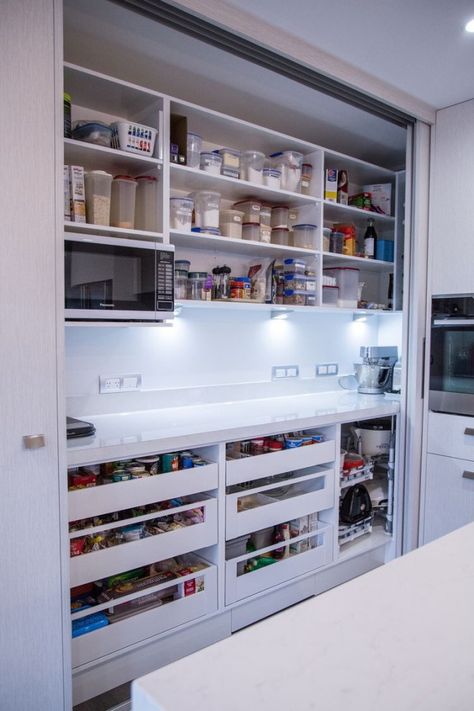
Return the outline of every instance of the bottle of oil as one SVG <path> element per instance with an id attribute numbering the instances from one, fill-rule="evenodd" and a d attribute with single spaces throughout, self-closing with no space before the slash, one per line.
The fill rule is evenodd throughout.
<path id="1" fill-rule="evenodd" d="M 376 250 L 377 234 L 374 225 L 374 219 L 368 219 L 368 224 L 364 236 L 364 254 L 366 258 L 370 258 L 374 259 L 376 254 Z"/>

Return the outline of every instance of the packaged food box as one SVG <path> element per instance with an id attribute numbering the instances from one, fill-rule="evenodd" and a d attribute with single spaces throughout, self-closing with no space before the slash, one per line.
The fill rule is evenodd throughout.
<path id="1" fill-rule="evenodd" d="M 371 207 L 377 212 L 387 215 L 391 215 L 392 205 L 391 201 L 392 191 L 392 186 L 389 182 L 385 184 L 372 184 L 363 186 L 363 188 L 366 193 L 370 193 L 371 197 Z"/>
<path id="2" fill-rule="evenodd" d="M 361 209 L 368 211 L 371 211 L 372 202 L 371 201 L 371 192 L 362 192 L 357 194 L 349 196 L 349 205 Z"/>
<path id="3" fill-rule="evenodd" d="M 71 199 L 70 194 L 69 171 L 69 166 L 64 164 L 64 221 L 70 221 L 71 217 Z"/>
<path id="4" fill-rule="evenodd" d="M 335 169 L 326 169 L 325 174 L 325 189 L 324 198 L 329 201 L 336 202 L 337 200 L 338 171 Z"/>
<path id="5" fill-rule="evenodd" d="M 73 222 L 86 223 L 85 197 L 84 176 L 84 168 L 81 166 L 69 166 L 70 199 L 70 217 Z"/>
<path id="6" fill-rule="evenodd" d="M 348 171 L 343 169 L 338 171 L 337 192 L 337 202 L 343 205 L 348 205 L 348 192 L 349 186 Z"/>

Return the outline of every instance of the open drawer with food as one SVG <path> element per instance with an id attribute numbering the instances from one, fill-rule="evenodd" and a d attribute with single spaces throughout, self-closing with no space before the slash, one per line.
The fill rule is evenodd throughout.
<path id="1" fill-rule="evenodd" d="M 226 539 L 229 540 L 266 526 L 274 525 L 286 518 L 291 519 L 313 512 L 331 508 L 335 505 L 335 483 L 334 468 L 314 466 L 294 472 L 290 472 L 227 487 L 226 504 Z"/>
<path id="2" fill-rule="evenodd" d="M 202 557 L 195 554 L 186 554 L 167 559 L 76 587 L 71 590 L 72 641 L 72 665 L 77 667 L 210 613 L 217 609 L 217 568 Z"/>
<path id="3" fill-rule="evenodd" d="M 235 484 L 320 464 L 328 464 L 335 460 L 336 449 L 334 434 L 334 428 L 322 428 L 324 429 L 276 435 L 269 437 L 229 443 L 226 448 L 226 481 L 227 485 Z"/>
<path id="4" fill-rule="evenodd" d="M 159 454 L 123 461 L 106 462 L 68 469 L 69 493 L 68 497 L 69 521 L 75 520 L 128 508 L 150 504 L 156 501 L 215 489 L 218 485 L 218 464 L 212 461 L 212 448 L 203 448 L 198 451 L 188 451 Z"/>
<path id="5" fill-rule="evenodd" d="M 200 494 L 160 502 L 70 523 L 70 578 L 72 587 L 108 576 L 158 560 L 217 544 L 217 499 L 204 494 Z"/>
<path id="6" fill-rule="evenodd" d="M 334 553 L 333 540 L 333 527 L 319 519 L 317 512 L 259 530 L 227 542 L 226 547 L 226 577 L 225 600 L 228 605 L 304 574 L 308 573 L 332 562 Z"/>

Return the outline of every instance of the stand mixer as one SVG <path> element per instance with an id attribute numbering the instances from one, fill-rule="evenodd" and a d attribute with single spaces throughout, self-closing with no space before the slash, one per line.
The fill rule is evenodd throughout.
<path id="1" fill-rule="evenodd" d="M 358 384 L 358 392 L 362 394 L 382 394 L 387 391 L 392 390 L 394 367 L 398 359 L 398 350 L 396 346 L 362 346 L 360 350 L 360 355 L 363 362 L 354 364 L 356 377 Z"/>

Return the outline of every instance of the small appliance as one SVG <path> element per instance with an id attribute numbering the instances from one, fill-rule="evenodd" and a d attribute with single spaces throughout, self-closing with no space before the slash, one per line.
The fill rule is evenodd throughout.
<path id="1" fill-rule="evenodd" d="M 358 392 L 362 394 L 383 394 L 384 392 L 392 390 L 394 367 L 398 359 L 398 350 L 396 346 L 362 346 L 360 350 L 360 355 L 363 362 L 354 364 L 356 377 L 358 384 Z"/>

